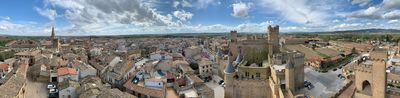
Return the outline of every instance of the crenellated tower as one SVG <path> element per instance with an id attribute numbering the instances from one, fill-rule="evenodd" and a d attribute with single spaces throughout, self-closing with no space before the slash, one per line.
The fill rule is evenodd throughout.
<path id="1" fill-rule="evenodd" d="M 238 50 L 239 52 L 238 46 L 237 31 L 230 31 L 230 35 L 229 33 L 230 37 L 229 46 L 229 50 L 232 54 L 233 57 L 234 55 L 234 57 L 238 55 Z"/>
<path id="2" fill-rule="evenodd" d="M 385 72 L 388 54 L 386 49 L 382 48 L 375 48 L 370 54 L 370 58 L 362 61 L 358 61 L 354 68 L 355 70 L 355 86 L 356 84 L 355 98 L 386 98 L 386 70 Z"/>
<path id="3" fill-rule="evenodd" d="M 268 52 L 270 53 L 268 53 L 271 58 L 273 54 L 279 53 L 280 49 L 279 42 L 279 27 L 278 25 L 274 27 L 273 28 L 270 24 L 268 27 L 268 47 L 269 51 Z"/>

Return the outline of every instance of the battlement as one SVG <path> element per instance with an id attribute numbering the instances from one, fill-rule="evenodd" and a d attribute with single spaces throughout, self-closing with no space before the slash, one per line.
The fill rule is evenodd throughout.
<path id="1" fill-rule="evenodd" d="M 369 60 L 365 61 L 361 61 L 361 63 L 355 65 L 354 68 L 355 71 L 368 72 L 372 72 L 373 62 L 372 60 Z"/>
<path id="2" fill-rule="evenodd" d="M 296 58 L 294 59 L 300 58 L 304 58 L 305 56 L 305 54 L 297 51 L 293 51 L 291 52 L 292 54 L 292 58 Z"/>
<path id="3" fill-rule="evenodd" d="M 388 55 L 388 50 L 384 48 L 380 47 L 376 48 L 374 48 L 372 52 L 370 54 L 370 59 L 376 61 L 385 61 L 387 59 Z"/>
<path id="4" fill-rule="evenodd" d="M 237 42 L 237 31 L 235 30 L 231 31 L 230 32 L 230 38 L 232 42 Z"/>
<path id="5" fill-rule="evenodd" d="M 279 31 L 279 25 L 272 27 L 270 24 L 268 27 L 268 31 L 271 33 L 278 33 Z"/>
<path id="6" fill-rule="evenodd" d="M 279 53 L 273 55 L 273 58 L 277 59 L 280 58 L 290 58 L 288 57 L 295 58 L 301 58 L 305 56 L 306 55 L 302 53 L 297 51 L 288 51 Z"/>

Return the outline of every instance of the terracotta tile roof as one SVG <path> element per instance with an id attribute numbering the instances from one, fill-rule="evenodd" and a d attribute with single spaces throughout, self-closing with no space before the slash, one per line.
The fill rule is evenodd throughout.
<path id="1" fill-rule="evenodd" d="M 26 76 L 28 67 L 28 63 L 26 59 L 23 59 L 22 63 L 18 66 L 21 66 L 17 69 L 16 73 L 18 74 L 13 75 L 6 83 L 0 86 L 0 98 L 13 98 L 17 96 L 22 90 L 26 82 Z"/>
<path id="2" fill-rule="evenodd" d="M 17 56 L 36 56 L 40 54 L 40 50 L 37 50 L 33 51 L 27 51 L 21 52 L 14 54 Z"/>
<path id="3" fill-rule="evenodd" d="M 148 88 L 134 84 L 131 82 L 126 82 L 124 85 L 124 87 L 128 90 L 134 91 L 141 94 L 146 95 L 150 95 L 151 97 L 164 98 L 166 95 L 165 88 L 163 88 L 163 90 Z"/>
<path id="4" fill-rule="evenodd" d="M 58 87 L 60 91 L 61 90 L 65 89 L 69 87 L 73 87 L 76 88 L 80 87 L 80 84 L 76 81 L 66 80 L 68 81 L 65 81 L 58 83 Z"/>
<path id="5" fill-rule="evenodd" d="M 62 76 L 67 74 L 71 74 L 76 75 L 77 73 L 77 72 L 74 68 L 70 68 L 65 67 L 61 68 L 60 68 L 57 70 L 58 76 Z"/>
<path id="6" fill-rule="evenodd" d="M 9 65 L 7 64 L 0 64 L 0 69 L 4 69 L 2 70 L 8 69 Z"/>
<path id="7" fill-rule="evenodd" d="M 175 78 L 173 74 L 172 73 L 168 71 L 166 75 L 166 78 L 169 79 L 174 79 Z"/>
<path id="8" fill-rule="evenodd" d="M 335 61 L 342 58 L 341 56 L 336 56 L 329 59 L 331 61 Z"/>
<path id="9" fill-rule="evenodd" d="M 318 61 L 322 61 L 322 59 L 317 57 L 312 57 L 314 58 L 310 58 L 309 61 L 314 61 L 312 62 Z"/>
<path id="10" fill-rule="evenodd" d="M 200 78 L 195 75 L 188 75 L 188 78 L 192 80 L 194 84 L 200 84 L 204 83 L 204 81 L 200 79 Z"/>

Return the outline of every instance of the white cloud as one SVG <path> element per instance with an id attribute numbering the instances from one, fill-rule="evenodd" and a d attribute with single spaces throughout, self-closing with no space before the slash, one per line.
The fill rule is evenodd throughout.
<path id="1" fill-rule="evenodd" d="M 212 4 L 213 4 L 217 1 L 215 0 L 196 0 L 198 1 L 194 3 L 196 3 L 196 7 L 199 8 L 205 8 Z"/>
<path id="2" fill-rule="evenodd" d="M 193 14 L 189 12 L 183 11 L 185 10 L 179 10 L 181 11 L 177 10 L 179 11 L 174 11 L 173 14 L 175 17 L 182 21 L 186 21 L 192 18 L 193 16 Z"/>
<path id="3" fill-rule="evenodd" d="M 186 0 L 182 0 L 182 7 L 192 7 L 193 5 Z"/>
<path id="4" fill-rule="evenodd" d="M 117 24 L 125 24 L 137 26 L 177 26 L 181 24 L 173 20 L 173 16 L 167 13 L 163 13 L 154 8 L 158 2 L 153 0 L 150 1 L 146 0 L 115 0 L 117 1 L 111 0 L 48 0 L 47 3 L 54 6 L 65 10 L 66 11 L 61 13 L 67 20 L 67 21 L 71 23 L 74 29 L 80 29 L 89 32 L 94 28 L 100 25 L 105 26 Z M 188 19 L 192 17 L 186 17 L 183 19 Z"/>
<path id="5" fill-rule="evenodd" d="M 35 10 L 41 15 L 46 17 L 50 20 L 55 20 L 56 16 L 57 18 L 57 14 L 56 10 L 50 9 L 45 9 L 37 8 L 36 6 Z"/>
<path id="6" fill-rule="evenodd" d="M 187 0 L 183 0 L 179 1 L 181 0 L 175 0 L 177 1 L 173 1 L 173 6 L 174 8 L 178 8 L 179 4 L 180 5 L 183 7 L 187 7 L 190 8 L 194 6 L 189 2 Z"/>
<path id="7" fill-rule="evenodd" d="M 389 23 L 387 24 L 397 23 L 400 21 L 398 20 L 391 20 L 387 22 Z"/>
<path id="8" fill-rule="evenodd" d="M 389 8 L 387 9 L 394 8 L 400 8 L 400 0 L 383 0 L 382 4 L 384 8 Z"/>
<path id="9" fill-rule="evenodd" d="M 6 20 L 1 20 L 0 23 L 0 30 L 11 30 L 16 29 L 23 26 L 24 25 L 18 24 L 16 24 Z"/>
<path id="10" fill-rule="evenodd" d="M 238 2 L 240 3 L 236 3 L 232 5 L 233 9 L 233 11 L 232 16 L 237 17 L 246 17 L 248 16 L 248 12 L 250 8 L 252 5 L 252 3 L 248 3 Z"/>
<path id="11" fill-rule="evenodd" d="M 345 17 L 350 18 L 356 18 L 373 19 L 375 20 L 380 19 L 387 19 L 391 20 L 392 19 L 396 19 L 400 18 L 400 11 L 397 9 L 400 8 L 400 0 L 382 0 L 384 1 L 380 4 L 373 6 L 368 7 L 367 9 L 363 9 L 349 13 L 350 14 L 345 15 Z"/>
<path id="12" fill-rule="evenodd" d="M 179 6 L 180 2 L 178 1 L 173 1 L 173 7 L 176 8 Z"/>
<path id="13" fill-rule="evenodd" d="M 400 10 L 396 10 L 383 14 L 383 16 L 382 17 L 386 19 L 399 19 L 400 17 Z"/>
<path id="14" fill-rule="evenodd" d="M 334 31 L 335 30 L 350 29 L 358 28 L 359 27 L 364 25 L 360 23 L 349 23 L 351 24 L 347 23 L 343 23 L 338 25 L 333 26 Z"/>
<path id="15" fill-rule="evenodd" d="M 336 23 L 340 22 L 340 20 L 336 19 L 331 22 Z"/>
<path id="16" fill-rule="evenodd" d="M 43 32 L 42 29 L 48 27 L 49 29 L 48 24 L 47 24 L 40 26 L 34 25 L 36 24 L 31 24 L 31 22 L 25 23 L 15 23 L 11 21 L 5 20 L 0 20 L 0 34 L 17 35 L 22 36 L 37 36 L 50 35 L 50 33 Z"/>
<path id="17" fill-rule="evenodd" d="M 362 6 L 366 6 L 371 0 L 352 0 L 351 4 L 356 5 Z"/>
<path id="18" fill-rule="evenodd" d="M 280 13 L 282 17 L 289 21 L 302 24 L 311 25 L 324 25 L 326 21 L 329 17 L 327 13 L 325 13 L 324 9 L 318 8 L 314 8 L 314 6 L 316 6 L 321 5 L 316 2 L 322 2 L 319 0 L 313 0 L 315 1 L 307 0 L 261 0 L 263 1 L 259 4 L 269 9 L 265 11 L 271 11 L 270 9 L 274 10 Z M 326 8 L 329 9 L 331 8 Z"/>
<path id="19" fill-rule="evenodd" d="M 0 16 L 0 19 L 3 20 L 10 21 L 12 19 L 10 17 L 6 16 Z"/>
<path id="20" fill-rule="evenodd" d="M 267 25 L 271 24 L 271 22 L 251 23 L 249 20 L 241 24 L 221 24 L 199 25 L 195 24 L 191 25 L 190 22 L 185 23 L 185 21 L 190 21 L 194 15 L 190 9 L 199 10 L 194 8 L 205 8 L 209 6 L 221 4 L 220 0 L 176 0 L 167 2 L 163 2 L 159 0 L 79 0 L 46 0 L 48 6 L 45 6 L 41 9 L 44 13 L 46 9 L 55 8 L 63 10 L 57 11 L 58 16 L 66 19 L 66 21 L 72 25 L 56 29 L 62 34 L 79 35 L 107 35 L 130 34 L 145 34 L 176 33 L 193 33 L 216 32 L 228 32 L 231 30 L 237 30 L 240 32 L 264 32 Z M 285 21 L 283 22 L 275 21 L 281 25 L 281 32 L 311 31 L 344 30 L 348 29 L 366 28 L 365 24 L 372 25 L 382 23 L 384 26 L 388 21 L 373 22 L 375 21 L 359 22 L 357 18 L 353 21 L 346 21 L 347 19 L 338 18 L 336 12 L 333 12 L 338 8 L 337 4 L 332 4 L 331 1 L 321 0 L 261 0 L 261 2 L 244 3 L 240 2 L 232 5 L 233 11 L 230 15 L 237 17 L 249 17 L 249 11 L 264 11 L 274 19 Z M 380 6 L 374 6 L 367 9 L 354 12 L 356 16 L 353 17 L 373 15 L 380 11 Z M 156 8 L 170 9 L 162 5 L 157 4 L 164 3 L 174 11 L 170 12 L 162 12 Z M 378 14 L 381 18 L 386 14 L 385 18 L 390 16 L 389 12 L 384 11 Z M 338 13 L 344 16 L 349 16 L 349 13 Z M 0 29 L 7 27 L 0 25 Z M 259 8 L 255 8 L 260 6 L 268 9 Z M 42 28 L 37 32 L 43 32 Z"/>
<path id="21" fill-rule="evenodd" d="M 361 10 L 353 12 L 348 15 L 347 16 L 347 17 L 358 18 L 362 18 L 373 19 L 377 19 L 381 18 L 381 15 L 376 13 L 380 12 L 380 8 L 375 7 L 373 6 L 374 7 L 370 7 L 367 9 Z"/>

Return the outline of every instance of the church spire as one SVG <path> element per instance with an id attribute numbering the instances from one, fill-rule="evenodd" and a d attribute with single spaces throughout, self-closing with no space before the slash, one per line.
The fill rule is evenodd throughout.
<path id="1" fill-rule="evenodd" d="M 54 27 L 53 25 L 52 29 L 51 33 L 52 31 L 51 36 L 51 40 L 54 40 L 55 38 L 55 32 Z"/>
<path id="2" fill-rule="evenodd" d="M 225 68 L 224 71 L 224 72 L 228 74 L 236 72 L 235 71 L 235 69 L 232 63 L 233 62 L 232 57 L 231 59 L 232 54 L 233 53 L 229 52 L 228 59 L 228 63 Z"/>

